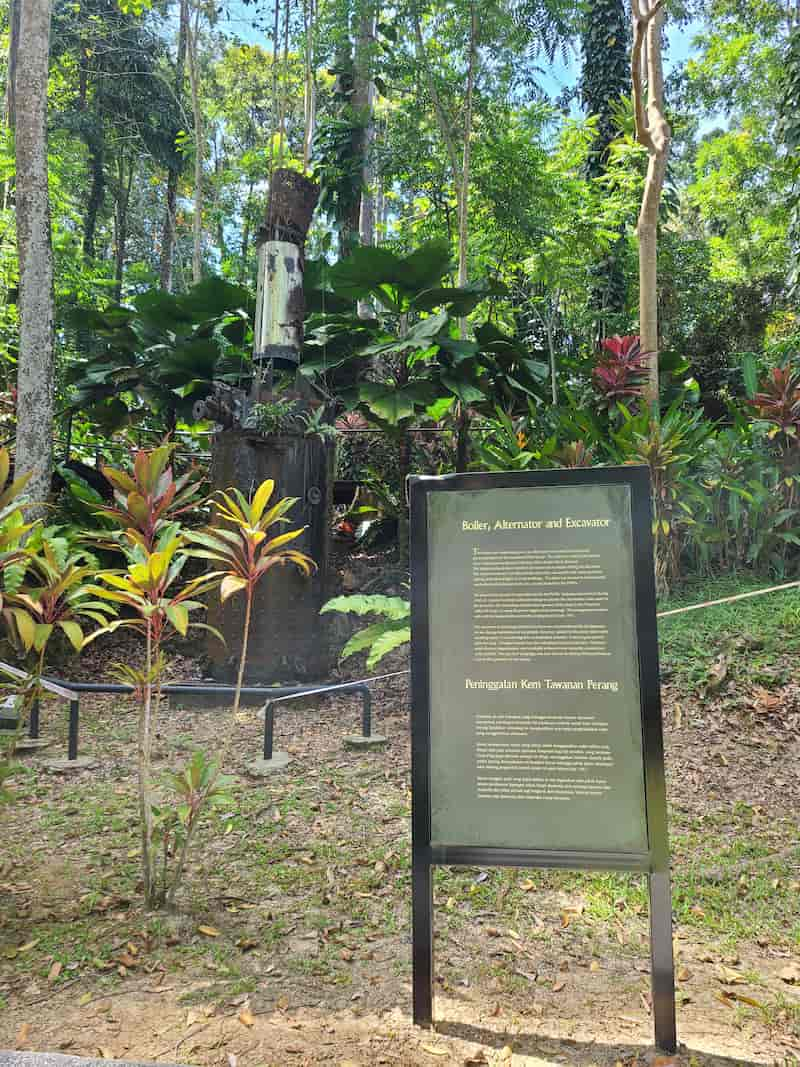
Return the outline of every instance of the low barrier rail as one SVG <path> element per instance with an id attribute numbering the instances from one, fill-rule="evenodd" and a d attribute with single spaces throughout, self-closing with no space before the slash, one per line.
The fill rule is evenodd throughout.
<path id="1" fill-rule="evenodd" d="M 371 695 L 366 679 L 357 681 L 324 685 L 276 686 L 244 686 L 241 691 L 242 696 L 263 697 L 266 703 L 264 752 L 266 758 L 271 758 L 272 732 L 274 728 L 274 703 L 278 700 L 287 700 L 316 695 L 351 692 L 360 693 L 362 700 L 362 732 L 364 737 L 371 737 L 372 714 Z M 70 763 L 78 759 L 80 704 L 80 694 L 132 694 L 135 686 L 117 683 L 82 683 L 42 677 L 40 681 L 41 689 L 67 701 L 69 705 L 67 759 Z M 163 695 L 185 696 L 217 694 L 221 697 L 233 697 L 236 691 L 235 686 L 175 683 L 162 686 Z M 28 736 L 33 739 L 39 739 L 39 708 L 37 700 L 31 709 Z M 26 672 L 0 661 L 0 670 L 22 680 L 28 677 Z M 271 724 L 269 731 L 270 757 L 266 755 L 268 720 Z"/>

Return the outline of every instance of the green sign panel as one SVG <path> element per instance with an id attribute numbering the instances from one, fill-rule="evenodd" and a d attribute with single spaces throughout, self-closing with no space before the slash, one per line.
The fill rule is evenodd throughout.
<path id="1" fill-rule="evenodd" d="M 430 844 L 646 854 L 648 850 L 630 488 L 627 483 L 457 490 L 427 494 L 430 744 Z"/>

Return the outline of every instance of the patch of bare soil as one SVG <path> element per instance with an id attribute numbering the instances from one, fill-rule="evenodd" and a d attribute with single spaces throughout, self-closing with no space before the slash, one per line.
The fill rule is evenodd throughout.
<path id="1" fill-rule="evenodd" d="M 800 1056 L 800 973 L 798 961 L 800 862 L 796 836 L 800 720 L 798 688 L 743 693 L 704 703 L 666 687 L 666 741 L 673 836 L 680 1055 L 668 1058 L 652 1049 L 646 897 L 637 879 L 510 870 L 441 870 L 436 878 L 436 1032 L 421 1031 L 410 1022 L 411 990 L 408 696 L 405 677 L 374 686 L 375 729 L 389 740 L 384 752 L 346 752 L 341 737 L 358 731 L 360 703 L 348 696 L 279 710 L 275 744 L 293 758 L 286 773 L 264 780 L 249 777 L 248 764 L 260 754 L 262 723 L 249 708 L 232 725 L 229 711 L 165 710 L 159 731 L 158 768 L 172 768 L 199 746 L 215 752 L 224 733 L 233 730 L 234 797 L 205 827 L 176 916 L 147 915 L 140 906 L 135 764 L 135 707 L 128 699 L 101 697 L 82 701 L 81 752 L 96 758 L 95 768 L 73 775 L 48 774 L 43 761 L 66 748 L 65 708 L 49 703 L 43 710 L 43 732 L 53 740 L 52 750 L 26 756 L 17 805 L 2 811 L 4 849 L 0 861 L 0 1046 L 224 1067 L 328 1063 L 336 1065 L 539 1064 L 710 1067 L 757 1064 L 797 1064 Z"/>

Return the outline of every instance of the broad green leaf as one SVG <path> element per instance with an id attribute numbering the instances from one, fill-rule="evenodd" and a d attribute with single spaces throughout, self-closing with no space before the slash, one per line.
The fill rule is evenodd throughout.
<path id="1" fill-rule="evenodd" d="M 68 638 L 76 652 L 80 652 L 83 645 L 84 636 L 80 625 L 76 622 L 69 620 L 62 620 L 58 624 Z"/>
<path id="2" fill-rule="evenodd" d="M 323 613 L 335 611 L 360 615 L 377 614 L 382 615 L 391 620 L 398 620 L 410 617 L 410 602 L 400 597 L 389 597 L 377 594 L 367 595 L 356 594 L 336 597 L 327 601 L 320 610 Z"/>
<path id="3" fill-rule="evenodd" d="M 247 588 L 248 583 L 246 579 L 235 575 L 226 575 L 220 586 L 220 599 L 224 603 L 228 598 L 242 590 Z"/>
<path id="4" fill-rule="evenodd" d="M 185 605 L 178 603 L 173 603 L 165 607 L 165 614 L 176 630 L 181 636 L 185 636 L 187 632 L 189 623 L 189 612 Z"/>
<path id="5" fill-rule="evenodd" d="M 268 479 L 263 482 L 256 491 L 253 497 L 250 510 L 253 524 L 258 524 L 263 514 L 267 504 L 274 490 L 275 482 Z"/>
<path id="6" fill-rule="evenodd" d="M 393 630 L 388 630 L 374 641 L 366 662 L 367 669 L 371 669 L 377 665 L 383 657 L 396 648 L 408 643 L 411 638 L 410 627 L 406 626 Z"/>

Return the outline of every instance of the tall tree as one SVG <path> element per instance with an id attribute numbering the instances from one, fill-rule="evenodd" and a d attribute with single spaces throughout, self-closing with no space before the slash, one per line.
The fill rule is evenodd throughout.
<path id="1" fill-rule="evenodd" d="M 647 399 L 657 413 L 659 388 L 658 268 L 657 263 L 659 210 L 666 172 L 671 136 L 671 130 L 665 116 L 664 103 L 664 81 L 662 55 L 663 0 L 631 0 L 634 36 L 631 58 L 635 128 L 637 140 L 648 150 L 648 164 L 637 227 L 639 246 L 639 309 L 641 346 L 648 359 Z"/>
<path id="2" fill-rule="evenodd" d="M 201 7 L 199 2 L 195 2 L 193 25 L 187 25 L 187 52 L 194 132 L 194 204 L 192 269 L 193 281 L 196 285 L 202 280 L 203 212 L 203 171 L 205 140 L 202 106 L 200 94 L 199 47 L 199 38 Z"/>
<path id="3" fill-rule="evenodd" d="M 16 160 L 16 206 L 19 267 L 19 352 L 17 372 L 17 431 L 16 464 L 17 475 L 30 473 L 26 494 L 33 502 L 42 502 L 49 492 L 52 474 L 54 403 L 54 312 L 53 269 L 47 160 L 47 99 L 51 11 L 50 0 L 25 0 L 21 5 L 14 95 L 16 103 L 15 146 Z"/>
<path id="4" fill-rule="evenodd" d="M 609 146 L 618 135 L 617 118 L 621 98 L 630 93 L 630 73 L 628 55 L 630 40 L 629 18 L 624 0 L 593 0 L 584 15 L 581 32 L 582 65 L 580 86 L 582 102 L 587 113 L 596 117 L 597 133 L 587 164 L 587 175 L 590 179 L 601 178 L 606 171 Z M 625 304 L 625 278 L 622 263 L 624 246 L 622 235 L 605 256 L 597 262 L 594 271 L 596 278 L 592 300 L 602 320 L 606 312 L 621 312 Z M 600 331 L 605 332 L 601 322 Z"/>
<path id="5" fill-rule="evenodd" d="M 168 292 L 172 292 L 173 282 L 173 266 L 176 238 L 176 220 L 178 185 L 183 166 L 183 157 L 174 144 L 180 130 L 177 126 L 172 133 L 172 151 L 168 166 L 165 202 L 165 210 L 162 232 L 159 271 L 160 287 Z M 185 74 L 187 41 L 189 29 L 189 9 L 188 0 L 179 0 L 179 23 L 174 83 L 175 101 L 179 108 L 183 98 Z"/>

